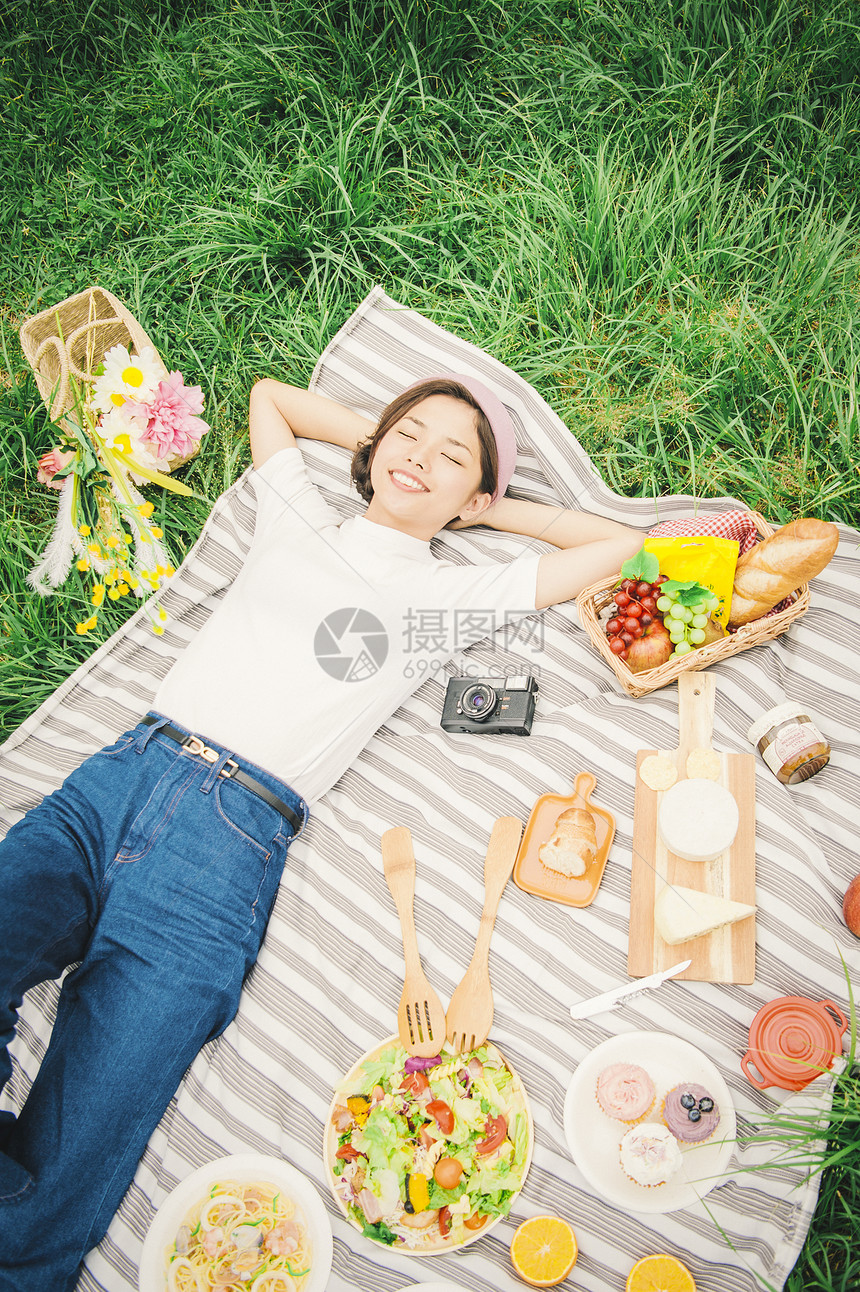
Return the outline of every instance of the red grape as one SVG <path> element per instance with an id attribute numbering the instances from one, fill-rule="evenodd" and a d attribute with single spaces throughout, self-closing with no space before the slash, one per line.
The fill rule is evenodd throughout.
<path id="1" fill-rule="evenodd" d="M 641 598 L 641 604 L 643 611 L 654 614 L 653 613 L 656 609 L 656 599 L 651 595 Z"/>
<path id="2" fill-rule="evenodd" d="M 621 655 L 627 651 L 624 642 L 618 637 L 614 637 L 609 643 L 609 647 L 612 652 L 617 655 Z"/>
<path id="3" fill-rule="evenodd" d="M 619 618 L 612 618 L 607 622 L 606 627 L 607 635 L 611 636 L 615 635 L 620 631 L 622 622 Z"/>
<path id="4" fill-rule="evenodd" d="M 639 618 L 642 613 L 642 606 L 636 601 L 632 601 L 625 609 L 626 616 L 635 618 Z"/>
<path id="5" fill-rule="evenodd" d="M 651 586 L 649 583 L 643 581 L 638 584 L 636 588 L 636 593 L 639 598 L 642 598 L 650 594 Z"/>
<path id="6" fill-rule="evenodd" d="M 625 591 L 620 591 L 615 594 L 613 599 L 618 607 L 622 609 L 629 605 L 631 599 Z"/>
<path id="7" fill-rule="evenodd" d="M 654 619 L 652 615 L 644 612 L 639 621 L 640 625 L 644 629 L 651 625 L 653 623 Z"/>
<path id="8" fill-rule="evenodd" d="M 624 620 L 624 624 L 623 626 L 625 631 L 634 634 L 639 627 L 639 622 L 638 617 L 632 617 L 633 616 Z"/>
<path id="9" fill-rule="evenodd" d="M 632 634 L 625 631 L 620 635 L 620 639 L 624 644 L 625 646 L 629 646 L 633 643 L 634 638 Z"/>

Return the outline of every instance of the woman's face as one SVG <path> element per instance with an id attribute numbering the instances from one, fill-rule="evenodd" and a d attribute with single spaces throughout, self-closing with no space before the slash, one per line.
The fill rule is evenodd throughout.
<path id="1" fill-rule="evenodd" d="M 428 540 L 455 517 L 473 518 L 489 505 L 490 494 L 478 493 L 482 475 L 480 442 L 476 427 L 476 411 L 461 400 L 438 393 L 420 401 L 389 429 L 376 448 L 369 471 L 373 495 L 366 513 L 367 518 Z"/>

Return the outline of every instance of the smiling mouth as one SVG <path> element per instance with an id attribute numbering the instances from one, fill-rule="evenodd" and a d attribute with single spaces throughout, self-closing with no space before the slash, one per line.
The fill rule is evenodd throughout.
<path id="1" fill-rule="evenodd" d="M 416 478 L 399 471 L 395 470 L 389 473 L 392 480 L 400 487 L 416 493 L 421 492 L 428 492 L 427 488 L 419 481 Z"/>

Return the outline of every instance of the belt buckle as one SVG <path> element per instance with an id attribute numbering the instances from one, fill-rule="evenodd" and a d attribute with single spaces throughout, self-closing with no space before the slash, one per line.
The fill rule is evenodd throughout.
<path id="1" fill-rule="evenodd" d="M 192 734 L 183 743 L 183 747 L 191 754 L 200 756 L 207 762 L 211 764 L 216 762 L 220 756 L 217 751 L 205 745 L 200 737 Z"/>
<path id="2" fill-rule="evenodd" d="M 232 759 L 227 759 L 225 763 L 219 771 L 219 775 L 230 779 L 239 769 L 238 763 Z"/>

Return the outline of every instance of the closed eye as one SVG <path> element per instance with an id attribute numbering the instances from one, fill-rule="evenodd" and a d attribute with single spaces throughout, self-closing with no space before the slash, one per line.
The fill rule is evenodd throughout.
<path id="1" fill-rule="evenodd" d="M 408 434 L 405 430 L 400 429 L 399 432 L 403 437 L 409 440 L 415 441 L 417 437 L 413 435 Z"/>
<path id="2" fill-rule="evenodd" d="M 443 454 L 447 459 L 456 465 L 463 466 L 465 465 L 462 462 L 454 458 L 447 454 Z"/>

